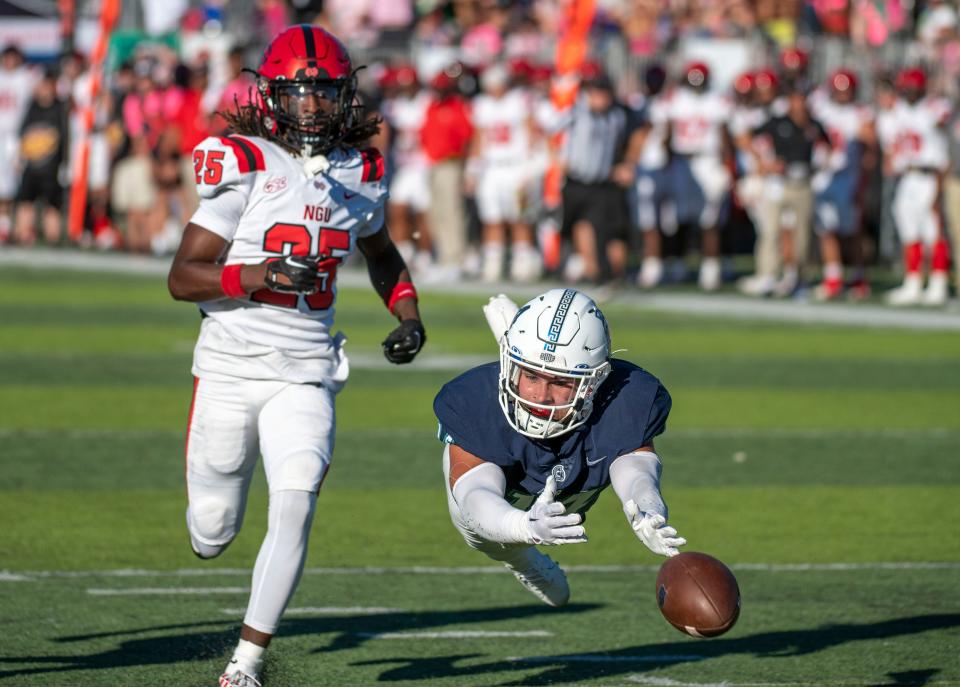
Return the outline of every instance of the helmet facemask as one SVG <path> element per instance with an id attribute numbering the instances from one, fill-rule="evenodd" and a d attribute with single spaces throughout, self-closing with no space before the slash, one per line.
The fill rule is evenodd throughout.
<path id="1" fill-rule="evenodd" d="M 519 309 L 501 342 L 498 398 L 501 408 L 509 425 L 523 435 L 536 439 L 549 439 L 563 435 L 587 422 L 593 410 L 593 401 L 597 390 L 610 373 L 610 337 L 606 321 L 593 300 L 575 289 L 554 289 L 533 299 Z M 556 388 L 546 397 L 527 393 L 540 400 L 563 401 L 549 405 L 527 399 L 521 393 L 522 376 L 531 372 L 547 380 L 526 380 L 532 384 L 540 383 L 555 384 L 558 379 L 570 384 L 567 388 Z"/>
<path id="2" fill-rule="evenodd" d="M 348 79 L 259 79 L 258 87 L 263 99 L 268 117 L 273 120 L 270 125 L 283 142 L 306 157 L 326 153 L 342 142 L 356 122 L 356 112 L 359 106 L 355 103 L 357 86 L 355 74 Z"/>
<path id="3" fill-rule="evenodd" d="M 538 439 L 548 439 L 563 435 L 584 424 L 592 413 L 594 393 L 610 372 L 610 362 L 605 362 L 599 367 L 582 371 L 561 370 L 524 360 L 510 351 L 509 344 L 506 338 L 501 346 L 499 399 L 502 410 L 513 428 L 523 435 Z M 519 393 L 520 376 L 525 369 L 558 378 L 574 381 L 574 388 L 568 400 L 564 404 L 546 405 L 523 399 Z"/>

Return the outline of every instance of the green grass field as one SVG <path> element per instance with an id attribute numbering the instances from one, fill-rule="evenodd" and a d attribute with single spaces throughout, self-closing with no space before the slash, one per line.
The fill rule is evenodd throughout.
<path id="1" fill-rule="evenodd" d="M 613 493 L 605 493 L 586 522 L 591 543 L 552 551 L 570 571 L 572 605 L 559 611 L 541 605 L 512 579 L 463 544 L 447 517 L 431 401 L 440 385 L 475 360 L 496 357 L 480 308 L 484 297 L 425 294 L 422 305 L 430 339 L 419 364 L 397 369 L 378 364 L 378 344 L 392 323 L 371 289 L 343 289 L 337 315 L 356 368 L 339 398 L 336 458 L 320 498 L 307 569 L 266 665 L 267 687 L 309 685 L 960 685 L 960 337 L 955 333 L 727 320 L 640 310 L 620 299 L 605 307 L 617 349 L 662 378 L 675 400 L 667 432 L 658 442 L 672 521 L 694 549 L 709 552 L 733 566 L 742 587 L 743 609 L 739 624 L 721 639 L 693 640 L 672 629 L 659 615 L 652 590 L 659 561 L 629 531 Z M 190 358 L 199 320 L 193 306 L 170 301 L 161 278 L 1 268 L 0 281 L 0 686 L 213 685 L 236 639 L 252 566 L 266 523 L 266 493 L 258 475 L 242 534 L 221 558 L 204 564 L 190 554 L 184 523 L 183 436 L 191 391 Z"/>

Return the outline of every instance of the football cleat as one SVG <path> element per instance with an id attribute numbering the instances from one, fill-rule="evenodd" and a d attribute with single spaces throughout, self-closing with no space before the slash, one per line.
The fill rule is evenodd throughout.
<path id="1" fill-rule="evenodd" d="M 721 265 L 719 259 L 710 257 L 703 259 L 701 263 L 698 280 L 699 287 L 705 291 L 715 291 L 720 288 L 722 280 Z"/>
<path id="2" fill-rule="evenodd" d="M 772 276 L 756 275 L 752 275 L 742 278 L 737 285 L 739 290 L 746 295 L 755 296 L 767 296 L 771 295 L 776 284 L 776 280 Z"/>
<path id="3" fill-rule="evenodd" d="M 901 286 L 887 293 L 885 297 L 888 304 L 896 306 L 902 306 L 919 304 L 923 297 L 921 278 L 919 274 L 908 274 Z"/>
<path id="4" fill-rule="evenodd" d="M 930 275 L 927 287 L 923 293 L 921 301 L 923 305 L 934 306 L 941 306 L 945 304 L 948 298 L 948 277 L 946 272 L 938 271 Z"/>
<path id="5" fill-rule="evenodd" d="M 656 257 L 647 257 L 643 259 L 640 272 L 638 275 L 638 286 L 645 289 L 649 289 L 657 287 L 663 279 L 664 274 L 663 263 L 661 259 Z"/>
<path id="6" fill-rule="evenodd" d="M 569 586 L 564 572 L 557 563 L 533 547 L 524 550 L 521 558 L 514 562 L 505 562 L 505 566 L 512 572 L 519 582 L 535 596 L 548 605 L 555 607 L 563 606 L 568 602 L 570 595 Z"/>
<path id="7" fill-rule="evenodd" d="M 238 669 L 229 674 L 225 673 L 219 677 L 219 687 L 262 687 L 262 683 L 256 678 Z"/>
<path id="8" fill-rule="evenodd" d="M 871 293 L 871 288 L 869 283 L 863 278 L 852 283 L 848 288 L 847 295 L 849 299 L 856 302 L 863 301 L 870 297 Z"/>
<path id="9" fill-rule="evenodd" d="M 829 301 L 838 299 L 843 293 L 843 282 L 839 279 L 826 279 L 814 288 L 814 299 L 820 301 Z"/>

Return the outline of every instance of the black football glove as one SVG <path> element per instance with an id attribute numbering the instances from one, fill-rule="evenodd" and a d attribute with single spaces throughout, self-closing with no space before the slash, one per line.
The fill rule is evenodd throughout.
<path id="1" fill-rule="evenodd" d="M 265 285 L 271 290 L 276 292 L 310 294 L 315 293 L 318 289 L 318 265 L 320 258 L 316 256 L 295 256 L 292 255 L 268 262 L 265 278 Z"/>
<path id="2" fill-rule="evenodd" d="M 422 323 L 416 319 L 408 319 L 402 321 L 400 325 L 390 333 L 382 343 L 384 354 L 387 360 L 395 364 L 402 364 L 411 362 L 426 342 L 426 335 Z"/>

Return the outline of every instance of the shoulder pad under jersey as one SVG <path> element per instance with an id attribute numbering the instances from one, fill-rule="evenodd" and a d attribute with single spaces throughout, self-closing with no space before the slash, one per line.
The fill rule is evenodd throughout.
<path id="1" fill-rule="evenodd" d="M 198 194 L 202 198 L 212 198 L 227 188 L 241 185 L 245 178 L 259 171 L 264 171 L 266 167 L 264 155 L 256 139 L 234 135 L 228 136 L 210 136 L 195 147 L 193 154 L 193 163 Z"/>

